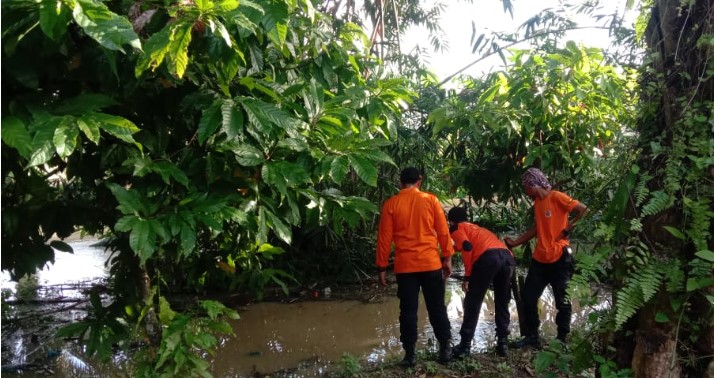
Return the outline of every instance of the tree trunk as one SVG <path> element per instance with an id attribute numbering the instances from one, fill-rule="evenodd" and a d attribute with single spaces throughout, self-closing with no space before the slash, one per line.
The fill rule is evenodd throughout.
<path id="1" fill-rule="evenodd" d="M 652 150 L 651 143 L 658 143 L 664 151 L 675 148 L 677 144 L 686 145 L 700 137 L 683 128 L 687 122 L 681 122 L 695 103 L 711 104 L 714 97 L 714 82 L 707 71 L 711 69 L 710 64 L 714 57 L 713 49 L 708 39 L 714 31 L 713 23 L 714 13 L 712 0 L 679 1 L 665 0 L 655 0 L 645 35 L 651 61 L 650 70 L 642 77 L 642 101 L 648 105 L 639 127 L 642 152 L 638 165 L 653 178 L 647 183 L 650 191 L 660 190 L 674 178 L 665 173 L 670 155 Z M 672 313 L 671 296 L 675 295 L 691 299 L 687 292 L 677 293 L 668 292 L 662 284 L 659 294 L 643 307 L 626 326 L 634 328 L 634 342 L 626 343 L 616 340 L 616 345 L 629 345 L 633 349 L 619 351 L 620 357 L 631 356 L 631 367 L 635 377 L 678 377 L 684 375 L 679 354 L 683 350 L 677 346 L 686 339 L 679 334 L 682 324 L 678 323 L 679 316 Z M 683 268 L 688 270 L 688 265 L 697 249 L 690 243 L 685 243 L 669 234 L 662 226 L 668 225 L 680 230 L 686 229 L 683 205 L 644 218 L 640 238 L 666 258 L 680 261 Z M 698 356 L 705 367 L 712 352 L 712 329 L 710 325 L 700 330 L 697 351 L 688 350 L 688 354 Z M 709 303 L 690 303 L 689 314 L 698 312 L 704 316 L 712 310 Z M 668 314 L 669 322 L 654 321 L 657 313 Z M 619 332 L 619 338 L 632 338 L 626 335 L 628 327 Z M 686 195 L 684 187 L 679 194 L 680 198 Z M 652 87 L 658 88 L 657 92 L 650 91 Z"/>
<path id="2" fill-rule="evenodd" d="M 679 364 L 677 350 L 677 324 L 671 322 L 661 323 L 655 321 L 655 316 L 658 311 L 667 312 L 670 307 L 670 301 L 665 291 L 661 291 L 659 296 L 654 300 L 652 304 L 644 308 L 639 314 L 639 322 L 635 336 L 635 342 L 631 365 L 636 377 L 648 378 L 673 377 L 681 377 L 681 371 Z"/>
<path id="3" fill-rule="evenodd" d="M 153 296 L 151 288 L 151 281 L 145 265 L 140 266 L 140 279 L 141 283 L 140 285 L 142 300 L 145 306 L 149 308 L 143 320 L 149 343 L 153 346 L 159 346 L 162 338 L 162 330 L 153 302 Z"/>

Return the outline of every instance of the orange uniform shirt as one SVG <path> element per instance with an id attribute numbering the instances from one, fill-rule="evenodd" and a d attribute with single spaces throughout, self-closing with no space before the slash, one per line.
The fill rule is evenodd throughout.
<path id="1" fill-rule="evenodd" d="M 568 223 L 569 214 L 580 202 L 559 191 L 551 190 L 549 194 L 544 198 L 536 197 L 534 202 L 535 220 L 537 235 L 537 243 L 532 258 L 541 263 L 551 263 L 560 259 L 564 247 L 569 245 L 568 239 L 561 238 L 562 231 L 567 227 Z"/>
<path id="2" fill-rule="evenodd" d="M 447 222 L 442 208 L 438 200 L 434 195 L 421 191 L 415 187 L 403 189 L 396 195 L 388 199 L 382 207 L 378 233 L 376 260 L 376 265 L 381 268 L 387 267 L 393 243 L 395 247 L 394 273 L 406 273 L 439 270 L 442 266 L 441 256 L 446 257 L 454 255 L 454 250 L 450 238 Z"/>
<path id="3" fill-rule="evenodd" d="M 462 253 L 462 258 L 464 263 L 466 276 L 470 276 L 473 264 L 477 261 L 484 252 L 490 249 L 508 249 L 504 243 L 492 232 L 475 224 L 464 222 L 460 222 L 455 230 L 450 234 L 454 242 L 456 250 Z M 472 249 L 468 252 L 463 250 L 463 243 L 468 240 L 472 245 Z"/>

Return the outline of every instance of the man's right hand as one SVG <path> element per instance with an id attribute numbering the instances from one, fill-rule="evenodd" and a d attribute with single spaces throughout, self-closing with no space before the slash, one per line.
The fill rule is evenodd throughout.
<path id="1" fill-rule="evenodd" d="M 386 271 L 382 271 L 380 272 L 379 273 L 379 281 L 382 286 L 387 286 L 386 273 Z"/>

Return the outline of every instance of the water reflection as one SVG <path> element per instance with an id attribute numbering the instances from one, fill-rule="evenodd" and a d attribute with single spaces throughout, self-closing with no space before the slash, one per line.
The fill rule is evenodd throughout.
<path id="1" fill-rule="evenodd" d="M 382 303 L 364 303 L 356 301 L 317 301 L 288 304 L 276 303 L 256 303 L 241 313 L 241 319 L 233 323 L 236 336 L 225 341 L 213 360 L 214 374 L 219 377 L 244 376 L 257 372 L 268 373 L 283 370 L 292 370 L 292 374 L 306 374 L 327 368 L 331 362 L 339 361 L 343 354 L 347 353 L 373 363 L 382 361 L 391 354 L 402 353 L 399 341 L 398 310 L 398 299 L 388 296 Z M 425 317 L 420 315 L 419 328 L 424 329 Z"/>
<path id="2" fill-rule="evenodd" d="M 390 357 L 398 358 L 402 353 L 399 337 L 399 301 L 394 295 L 383 297 L 380 303 L 364 303 L 356 301 L 317 301 L 288 304 L 276 303 L 258 303 L 251 305 L 241 313 L 241 319 L 233 323 L 236 336 L 224 340 L 223 345 L 212 360 L 214 374 L 218 377 L 240 377 L 261 374 L 292 376 L 311 376 L 329 370 L 346 352 L 368 363 L 381 362 Z M 495 305 L 493 291 L 488 291 L 483 304 L 474 340 L 474 352 L 484 352 L 495 346 Z M 447 309 L 451 323 L 454 342 L 458 342 L 463 312 L 463 301 L 465 294 L 456 280 L 449 280 L 447 286 Z M 548 287 L 541 298 L 539 310 L 541 314 L 541 331 L 544 337 L 553 338 L 556 332 L 554 321 L 556 311 L 552 294 Z M 435 338 L 421 297 L 418 319 L 419 349 L 434 348 L 428 343 Z M 573 301 L 573 326 L 585 324 L 588 314 L 594 310 L 608 306 L 602 299 L 599 306 L 583 308 Z M 519 337 L 517 312 L 515 302 L 511 300 L 511 338 Z"/>
<path id="3" fill-rule="evenodd" d="M 105 263 L 110 256 L 110 252 L 105 251 L 104 247 L 97 245 L 99 241 L 93 238 L 75 240 L 68 243 L 73 249 L 73 253 L 63 252 L 55 249 L 55 264 L 49 263 L 41 270 L 31 277 L 21 279 L 19 283 L 12 282 L 8 273 L 3 270 L 1 289 L 8 289 L 13 291 L 14 295 L 24 295 L 23 299 L 32 299 L 32 295 L 40 298 L 47 297 L 69 297 L 73 298 L 83 296 L 78 291 L 77 285 L 81 283 L 95 282 L 106 277 L 108 272 Z M 43 292 L 32 292 L 32 290 L 38 290 L 37 285 L 41 285 Z"/>

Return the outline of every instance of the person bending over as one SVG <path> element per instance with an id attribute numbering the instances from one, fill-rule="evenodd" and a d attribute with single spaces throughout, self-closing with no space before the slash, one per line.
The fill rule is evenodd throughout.
<path id="1" fill-rule="evenodd" d="M 453 207 L 448 214 L 451 235 L 456 251 L 461 252 L 465 268 L 465 280 L 461 285 L 465 292 L 463 322 L 460 330 L 461 342 L 453 348 L 453 357 L 459 359 L 463 358 L 469 354 L 484 297 L 489 287 L 493 283 L 495 306 L 495 317 L 497 342 L 496 351 L 497 355 L 504 357 L 508 354 L 508 341 L 510 318 L 509 303 L 511 298 L 510 293 L 510 281 L 516 262 L 513 255 L 496 235 L 487 229 L 466 221 L 467 216 L 465 208 Z"/>

